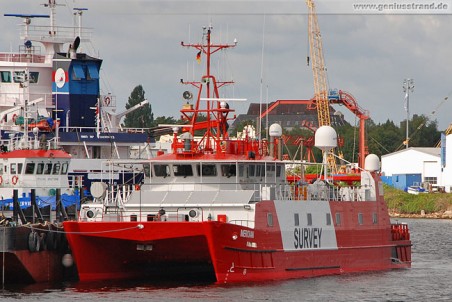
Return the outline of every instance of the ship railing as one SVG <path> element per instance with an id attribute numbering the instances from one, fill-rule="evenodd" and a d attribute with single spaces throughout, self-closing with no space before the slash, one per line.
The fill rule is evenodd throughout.
<path id="1" fill-rule="evenodd" d="M 302 185 L 290 185 L 290 191 L 282 193 L 283 197 L 288 197 L 285 199 L 304 200 L 309 200 L 313 201 L 317 200 L 328 201 L 353 201 L 357 202 L 361 201 L 372 200 L 369 196 L 369 188 L 364 186 L 340 186 L 325 184 L 321 185 L 315 184 L 306 184 Z"/>
<path id="2" fill-rule="evenodd" d="M 408 225 L 405 223 L 398 223 L 394 224 L 391 224 L 391 229 L 392 239 L 393 241 L 406 240 L 410 240 L 410 235 Z"/>
<path id="3" fill-rule="evenodd" d="M 245 227 L 253 228 L 255 224 L 255 222 L 250 220 L 230 220 L 229 223 Z"/>
<path id="4" fill-rule="evenodd" d="M 0 61 L 16 63 L 44 63 L 45 61 L 45 56 L 40 54 L 40 47 L 37 47 L 33 46 L 31 51 L 22 51 L 22 47 L 20 47 L 20 52 L 18 53 L 0 53 Z"/>
<path id="5" fill-rule="evenodd" d="M 93 29 L 88 27 L 61 26 L 54 26 L 52 34 L 52 27 L 47 25 L 28 25 L 28 29 L 24 24 L 21 31 L 21 39 L 26 39 L 34 41 L 48 41 L 55 40 L 55 42 L 59 41 L 72 42 L 78 35 L 82 41 L 90 41 L 93 33 Z"/>

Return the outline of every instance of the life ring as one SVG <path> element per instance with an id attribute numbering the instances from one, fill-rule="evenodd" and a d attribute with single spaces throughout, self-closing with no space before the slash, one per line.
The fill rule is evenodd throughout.
<path id="1" fill-rule="evenodd" d="M 104 104 L 108 106 L 110 105 L 110 100 L 111 102 L 110 96 L 109 98 L 108 96 L 104 98 Z"/>
<path id="2" fill-rule="evenodd" d="M 0 176 L 0 186 L 3 182 L 3 179 L 1 175 Z"/>
<path id="3" fill-rule="evenodd" d="M 16 175 L 12 177 L 12 184 L 15 185 L 17 184 L 19 179 L 17 175 Z"/>

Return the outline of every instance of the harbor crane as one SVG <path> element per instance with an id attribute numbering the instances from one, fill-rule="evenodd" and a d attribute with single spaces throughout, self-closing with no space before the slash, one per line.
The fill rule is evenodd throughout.
<path id="1" fill-rule="evenodd" d="M 324 61 L 322 40 L 316 11 L 314 2 L 311 0 L 305 0 L 308 8 L 308 30 L 310 55 L 307 61 L 309 65 L 310 59 L 312 68 L 314 84 L 314 98 L 317 109 L 319 127 L 324 126 L 330 126 L 331 124 L 328 94 L 327 75 Z M 327 162 L 333 173 L 337 172 L 335 157 L 332 153 L 327 156 Z"/>

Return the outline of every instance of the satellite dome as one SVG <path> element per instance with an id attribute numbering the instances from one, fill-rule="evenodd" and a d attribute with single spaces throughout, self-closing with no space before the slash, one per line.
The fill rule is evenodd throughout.
<path id="1" fill-rule="evenodd" d="M 330 126 L 320 126 L 315 133 L 315 146 L 323 151 L 327 151 L 336 147 L 337 147 L 337 134 L 335 130 Z"/>
<path id="2" fill-rule="evenodd" d="M 373 154 L 369 154 L 365 159 L 365 170 L 367 170 L 373 172 L 380 170 L 380 161 L 377 155 Z"/>
<path id="3" fill-rule="evenodd" d="M 275 123 L 276 124 L 272 124 L 269 129 L 269 135 L 272 137 L 278 137 L 282 136 L 282 128 L 279 124 Z"/>

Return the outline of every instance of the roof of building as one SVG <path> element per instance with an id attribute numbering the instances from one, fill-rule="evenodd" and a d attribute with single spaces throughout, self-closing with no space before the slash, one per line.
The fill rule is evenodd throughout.
<path id="1" fill-rule="evenodd" d="M 408 147 L 410 148 L 401 150 L 391 153 L 384 155 L 382 155 L 382 157 L 386 157 L 394 155 L 400 153 L 411 151 L 415 151 L 438 157 L 440 157 L 441 150 L 440 148 L 430 147 Z"/>

